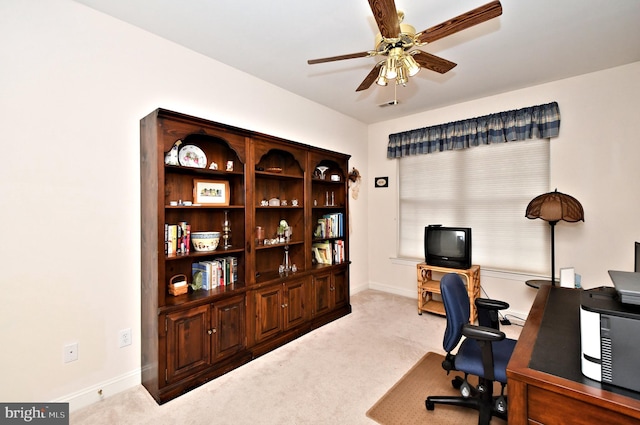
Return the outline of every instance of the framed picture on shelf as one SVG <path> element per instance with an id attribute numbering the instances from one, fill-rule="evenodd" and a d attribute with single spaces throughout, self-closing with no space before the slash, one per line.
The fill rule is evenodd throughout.
<path id="1" fill-rule="evenodd" d="M 230 194 L 229 182 L 221 180 L 220 181 L 214 180 L 202 180 L 194 179 L 193 198 L 195 204 L 229 206 Z"/>

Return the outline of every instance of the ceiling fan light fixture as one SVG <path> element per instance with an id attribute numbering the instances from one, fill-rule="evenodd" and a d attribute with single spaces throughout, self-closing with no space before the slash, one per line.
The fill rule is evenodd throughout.
<path id="1" fill-rule="evenodd" d="M 406 85 L 408 81 L 407 72 L 403 64 L 397 68 L 397 71 L 396 84 L 406 86 Z"/>
<path id="2" fill-rule="evenodd" d="M 402 63 L 403 65 L 406 69 L 408 73 L 408 76 L 411 77 L 415 76 L 420 70 L 420 66 L 419 65 L 415 60 L 412 55 L 408 54 L 410 55 L 404 55 L 402 59 Z"/>
<path id="3" fill-rule="evenodd" d="M 390 79 L 395 79 L 397 75 L 397 73 L 398 61 L 396 57 L 390 55 L 387 59 L 386 63 L 386 67 L 385 78 Z"/>
<path id="4" fill-rule="evenodd" d="M 378 77 L 376 81 L 376 84 L 380 86 L 386 86 L 387 84 L 386 71 L 386 64 L 383 64 L 380 68 L 380 73 L 379 71 Z"/>

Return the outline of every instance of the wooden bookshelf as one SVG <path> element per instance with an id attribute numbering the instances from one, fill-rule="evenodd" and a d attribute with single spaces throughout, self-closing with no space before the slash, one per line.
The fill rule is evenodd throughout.
<path id="1" fill-rule="evenodd" d="M 350 313 L 349 288 L 347 155 L 158 108 L 141 120 L 141 237 L 142 383 L 158 403 L 163 403 L 329 322 Z M 233 283 L 173 296 L 168 289 L 172 277 L 182 274 L 193 284 L 193 263 L 219 260 L 231 256 L 237 261 L 237 279 Z M 188 223 L 191 231 L 222 231 L 226 216 L 228 220 L 229 247 L 224 250 L 222 238 L 217 249 L 206 252 L 165 253 L 165 224 Z M 327 214 L 342 214 L 343 234 L 320 240 L 343 247 L 342 261 L 318 265 L 312 257 L 312 244 L 319 241 L 314 232 L 318 219 Z M 214 182 L 213 188 L 222 187 L 221 204 L 197 204 L 194 194 L 194 181 Z M 186 145 L 182 162 L 166 164 L 165 157 L 175 146 L 179 154 Z M 276 241 L 278 225 L 283 219 L 288 223 L 290 239 Z M 291 269 L 280 271 L 286 251 Z M 255 230 L 259 225 L 264 231 L 264 239 L 258 241 Z M 329 193 L 332 202 L 325 202 Z M 187 152 L 196 156 L 187 158 Z"/>

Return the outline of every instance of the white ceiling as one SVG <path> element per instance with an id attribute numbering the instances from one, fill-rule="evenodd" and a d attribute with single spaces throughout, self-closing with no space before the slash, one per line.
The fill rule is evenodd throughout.
<path id="1" fill-rule="evenodd" d="M 139 27 L 294 93 L 367 123 L 372 123 L 555 80 L 640 61 L 640 0 L 502 0 L 503 14 L 499 17 L 419 48 L 457 63 L 457 67 L 443 75 L 424 69 L 410 79 L 406 87 L 380 87 L 374 84 L 368 90 L 356 93 L 355 90 L 380 58 L 361 58 L 308 66 L 306 60 L 372 50 L 377 29 L 368 2 L 363 0 L 77 0 L 81 3 Z M 397 8 L 405 12 L 405 22 L 421 31 L 489 2 L 489 0 L 396 0 Z M 399 105 L 384 107 L 378 106 L 393 100 L 397 94 Z"/>

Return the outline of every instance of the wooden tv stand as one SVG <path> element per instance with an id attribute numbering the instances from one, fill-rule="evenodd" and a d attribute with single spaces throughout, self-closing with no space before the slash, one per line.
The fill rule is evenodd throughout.
<path id="1" fill-rule="evenodd" d="M 474 265 L 467 269 L 456 269 L 429 265 L 423 262 L 417 265 L 418 314 L 422 314 L 423 311 L 445 316 L 444 306 L 440 298 L 440 280 L 435 279 L 434 273 L 441 275 L 449 273 L 457 273 L 462 277 L 467 289 L 470 301 L 470 319 L 472 323 L 477 319 L 477 312 L 475 306 L 475 299 L 480 296 L 480 265 Z M 438 298 L 433 298 L 435 294 Z"/>

